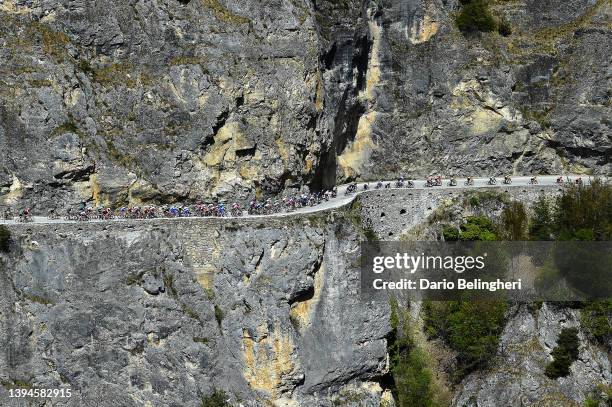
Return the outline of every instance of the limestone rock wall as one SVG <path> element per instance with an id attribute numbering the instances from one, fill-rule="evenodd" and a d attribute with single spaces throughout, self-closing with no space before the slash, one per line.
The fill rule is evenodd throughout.
<path id="1" fill-rule="evenodd" d="M 496 362 L 490 371 L 476 373 L 466 378 L 458 390 L 452 406 L 483 406 L 506 405 L 579 406 L 584 405 L 584 400 L 592 396 L 598 385 L 610 385 L 612 378 L 609 354 L 599 346 L 594 344 L 579 330 L 580 347 L 578 360 L 572 364 L 569 376 L 553 380 L 544 375 L 544 369 L 551 359 L 550 354 L 556 345 L 558 336 L 562 328 L 573 327 L 580 329 L 580 316 L 578 311 L 546 302 L 538 309 L 531 309 L 523 304 L 513 309 L 501 339 Z"/>
<path id="2" fill-rule="evenodd" d="M 428 223 L 442 212 L 451 210 L 449 222 L 470 213 L 463 201 L 478 197 L 489 215 L 495 214 L 503 197 L 531 202 L 543 191 L 509 187 L 507 195 L 485 189 L 477 192 L 457 189 L 451 198 L 446 191 L 395 190 L 367 192 L 349 207 L 319 213 L 267 219 L 182 219 L 41 225 L 27 224 L 10 226 L 12 242 L 9 253 L 0 256 L 0 280 L 4 289 L 0 301 L 0 400 L 8 400 L 7 391 L 10 387 L 71 388 L 75 394 L 71 400 L 59 400 L 53 405 L 198 406 L 201 399 L 215 388 L 224 389 L 236 405 L 252 406 L 323 407 L 339 405 L 377 407 L 392 399 L 389 388 L 387 338 L 391 330 L 389 304 L 361 301 L 359 294 L 359 241 L 365 238 L 363 229 L 370 228 L 382 239 L 414 238 L 437 239 L 437 228 Z M 492 368 L 471 374 L 453 389 L 453 406 L 483 406 L 514 405 L 516 400 L 544 405 L 580 405 L 597 384 L 611 384 L 609 354 L 581 334 L 580 356 L 566 379 L 550 380 L 543 373 L 562 326 L 581 326 L 576 310 L 544 303 L 541 307 L 522 305 L 512 307 Z M 558 192 L 557 187 L 545 187 L 543 192 L 552 197 Z"/>
<path id="3" fill-rule="evenodd" d="M 9 401 L 7 389 L 18 384 L 43 388 L 70 387 L 75 395 L 54 405 L 138 405 L 199 406 L 200 399 L 218 387 L 246 406 L 332 406 L 335 400 L 358 399 L 368 406 L 378 406 L 384 390 L 379 383 L 387 370 L 386 337 L 389 331 L 388 305 L 359 302 L 358 238 L 353 226 L 335 224 L 326 216 L 236 223 L 213 220 L 164 221 L 52 226 L 33 225 L 11 227 L 13 243 L 10 254 L 2 257 L 0 274 L 4 289 L 0 310 L 0 383 L 0 399 Z"/>
<path id="4" fill-rule="evenodd" d="M 246 199 L 309 187 L 318 190 L 346 180 L 421 176 L 431 173 L 466 175 L 498 175 L 510 173 L 610 172 L 609 86 L 610 4 L 606 0 L 494 1 L 491 8 L 496 18 L 508 21 L 514 32 L 507 38 L 495 33 L 461 34 L 454 23 L 459 2 L 435 0 L 231 0 L 93 1 L 5 0 L 0 5 L 0 206 L 45 208 L 73 206 L 85 201 L 97 206 L 219 199 Z"/>

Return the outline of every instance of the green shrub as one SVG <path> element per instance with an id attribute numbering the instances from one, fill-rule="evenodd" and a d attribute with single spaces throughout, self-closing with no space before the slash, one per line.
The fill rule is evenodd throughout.
<path id="1" fill-rule="evenodd" d="M 71 133 L 78 134 L 79 130 L 78 131 L 78 127 L 75 122 L 71 120 L 64 123 L 53 130 L 52 135 L 60 135 L 66 133 Z"/>
<path id="2" fill-rule="evenodd" d="M 363 230 L 364 236 L 368 242 L 375 242 L 379 241 L 378 235 L 376 234 L 375 230 L 371 227 L 364 227 Z"/>
<path id="3" fill-rule="evenodd" d="M 495 302 L 473 301 L 451 301 L 447 302 L 424 302 L 424 325 L 426 334 L 431 337 L 438 337 L 442 339 L 453 349 L 457 352 L 457 370 L 455 374 L 455 380 L 459 381 L 473 370 L 486 366 L 496 351 L 505 321 L 505 315 L 508 303 L 500 301 Z"/>
<path id="4" fill-rule="evenodd" d="M 558 240 L 592 240 L 605 241 L 612 240 L 612 185 L 595 178 L 589 185 L 581 186 L 572 185 L 564 190 L 557 200 L 557 208 L 554 215 L 555 232 Z"/>
<path id="5" fill-rule="evenodd" d="M 428 366 L 427 359 L 427 354 L 420 348 L 414 346 L 405 352 L 405 355 L 393 365 L 393 370 L 398 397 L 398 405 L 408 407 L 430 407 L 435 406 L 433 390 L 433 378 L 432 373 Z"/>
<path id="6" fill-rule="evenodd" d="M 10 246 L 11 236 L 10 232 L 5 226 L 1 225 L 0 226 L 0 251 L 3 252 L 8 252 Z"/>
<path id="7" fill-rule="evenodd" d="M 463 32 L 475 32 L 479 31 L 484 32 L 488 32 L 496 30 L 497 26 L 495 19 L 489 10 L 487 0 L 461 0 L 462 7 L 456 18 L 456 23 L 459 29 Z"/>
<path id="8" fill-rule="evenodd" d="M 591 398 L 587 398 L 584 403 L 584 407 L 599 407 L 600 405 L 599 401 Z"/>
<path id="9" fill-rule="evenodd" d="M 459 231 L 456 227 L 449 225 L 445 225 L 442 232 L 445 241 L 455 241 L 459 240 Z"/>
<path id="10" fill-rule="evenodd" d="M 557 198 L 554 207 L 543 195 L 536 201 L 533 207 L 533 214 L 529 223 L 529 237 L 533 240 L 552 240 L 607 241 L 612 240 L 612 185 L 599 179 L 595 179 L 588 185 L 580 186 L 572 185 L 564 189 L 561 195 Z"/>
<path id="11" fill-rule="evenodd" d="M 397 407 L 436 407 L 444 405 L 440 400 L 440 394 L 437 390 L 427 353 L 416 344 L 410 330 L 414 328 L 409 316 L 409 310 L 399 308 L 396 301 L 391 300 L 391 320 L 392 333 L 388 341 L 390 360 L 390 367 L 394 383 L 393 392 Z"/>
<path id="12" fill-rule="evenodd" d="M 553 229 L 553 215 L 550 201 L 543 195 L 540 196 L 533 206 L 533 214 L 529 223 L 529 239 L 537 241 L 548 241 L 552 239 Z"/>
<path id="13" fill-rule="evenodd" d="M 520 241 L 525 239 L 527 226 L 527 215 L 524 206 L 521 202 L 513 201 L 505 206 L 502 213 L 502 222 L 504 229 L 506 239 L 513 241 Z"/>
<path id="14" fill-rule="evenodd" d="M 473 216 L 467 218 L 467 222 L 461 226 L 461 231 L 458 238 L 463 241 L 493 241 L 498 240 L 495 226 L 491 220 L 484 216 Z"/>
<path id="15" fill-rule="evenodd" d="M 554 379 L 568 375 L 571 364 L 578 358 L 579 352 L 579 340 L 577 334 L 578 332 L 576 328 L 563 328 L 558 339 L 557 346 L 552 350 L 553 361 L 548 364 L 545 369 L 545 374 L 549 377 Z"/>
<path id="16" fill-rule="evenodd" d="M 215 304 L 214 308 L 215 318 L 219 326 L 220 327 L 221 327 L 224 316 L 224 314 L 222 310 L 219 306 Z"/>
<path id="17" fill-rule="evenodd" d="M 200 407 L 231 407 L 228 401 L 228 396 L 223 390 L 213 389 L 213 392 L 209 395 L 202 398 L 201 402 Z"/>
<path id="18" fill-rule="evenodd" d="M 612 300 L 603 300 L 599 301 L 594 301 L 587 303 L 581 311 L 581 326 L 588 336 L 592 338 L 601 344 L 605 344 L 609 342 L 609 339 L 612 335 L 612 326 L 610 322 L 612 319 Z"/>
<path id="19" fill-rule="evenodd" d="M 218 0 L 202 0 L 202 3 L 211 10 L 217 19 L 221 22 L 227 24 L 233 24 L 238 25 L 243 24 L 247 24 L 251 21 L 249 18 L 236 14 L 227 8 Z"/>
<path id="20" fill-rule="evenodd" d="M 591 396 L 587 400 L 591 400 L 591 406 L 612 407 L 612 384 L 604 384 L 602 383 L 597 385 L 595 390 L 593 391 Z"/>
<path id="21" fill-rule="evenodd" d="M 511 26 L 507 20 L 501 19 L 498 26 L 498 31 L 500 35 L 505 36 L 510 36 L 512 34 L 512 30 Z"/>
<path id="22" fill-rule="evenodd" d="M 552 213 L 552 234 L 554 239 L 561 241 L 607 241 L 612 240 L 612 185 L 595 178 L 587 185 L 579 186 L 574 184 L 564 189 L 562 193 L 557 197 L 556 204 Z M 557 249 L 553 253 L 555 264 L 560 273 L 573 289 L 597 298 L 607 298 L 612 289 L 612 280 L 610 276 L 609 265 L 612 260 L 612 254 L 603 246 L 586 246 L 577 244 L 570 250 L 565 250 L 561 247 Z"/>

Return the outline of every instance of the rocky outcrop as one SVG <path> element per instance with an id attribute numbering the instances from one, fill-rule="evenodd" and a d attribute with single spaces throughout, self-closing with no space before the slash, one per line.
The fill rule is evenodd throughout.
<path id="1" fill-rule="evenodd" d="M 415 178 L 433 172 L 469 175 L 500 173 L 610 172 L 610 142 L 607 50 L 610 44 L 609 2 L 598 0 L 495 2 L 492 9 L 497 19 L 507 19 L 514 33 L 506 38 L 496 33 L 462 34 L 453 22 L 458 3 L 433 0 L 361 0 L 327 1 L 285 0 L 263 5 L 257 1 L 206 0 L 145 2 L 10 0 L 0 4 L 1 79 L 0 86 L 0 205 L 42 207 L 75 205 L 85 200 L 95 205 L 157 203 L 231 197 L 242 199 L 306 187 L 321 189 L 346 180 L 397 176 L 398 171 Z"/>
<path id="2" fill-rule="evenodd" d="M 606 53 L 599 49 L 610 45 L 610 31 L 605 22 L 609 19 L 610 5 L 604 1 L 537 2 L 493 2 L 492 9 L 497 18 L 508 20 L 514 33 L 506 38 L 497 34 L 461 34 L 453 23 L 457 2 L 427 1 L 394 2 L 381 10 L 382 41 L 380 58 L 383 72 L 377 103 L 378 117 L 374 139 L 376 145 L 366 175 L 374 178 L 401 170 L 407 177 L 434 173 L 471 175 L 491 171 L 499 175 L 505 173 L 540 173 L 571 170 L 610 173 L 609 105 L 605 91 L 607 63 L 600 57 Z"/>
<path id="3" fill-rule="evenodd" d="M 609 345 L 596 344 L 581 326 L 580 309 L 573 309 L 569 302 L 545 303 L 516 303 L 510 307 L 497 350 L 490 357 L 489 367 L 475 372 L 455 384 L 450 380 L 456 368 L 455 353 L 438 339 L 419 344 L 426 350 L 436 369 L 435 376 L 444 383 L 442 388 L 453 395 L 451 406 L 456 407 L 531 406 L 559 406 L 578 407 L 584 405 L 585 400 L 600 392 L 598 386 L 609 386 L 612 381 Z M 411 190 L 371 191 L 360 196 L 359 202 L 364 226 L 382 240 L 441 241 L 443 225 L 462 225 L 467 217 L 483 215 L 498 220 L 506 203 L 517 201 L 523 203 L 528 211 L 533 203 L 542 196 L 552 200 L 561 191 L 555 186 L 530 189 L 515 188 L 470 190 L 459 188 L 452 191 L 434 190 Z M 551 353 L 557 344 L 557 338 L 562 329 L 574 327 L 579 329 L 579 357 L 571 366 L 569 376 L 553 379 L 545 375 L 546 365 L 552 361 Z M 411 305 L 415 323 L 424 317 L 419 303 Z"/>
<path id="4" fill-rule="evenodd" d="M 257 2 L 224 2 L 216 0 L 181 2 L 170 0 L 159 2 L 137 2 L 7 1 L 0 6 L 2 53 L 0 144 L 3 153 L 0 165 L 0 183 L 4 204 L 13 200 L 73 202 L 88 201 L 101 204 L 175 201 L 228 196 L 243 196 L 308 183 L 318 162 L 322 141 L 315 130 L 318 114 L 317 92 L 321 92 L 316 28 L 310 5 L 288 2 L 265 8 Z"/>
<path id="5" fill-rule="evenodd" d="M 387 304 L 362 302 L 358 294 L 357 232 L 353 226 L 332 223 L 338 212 L 323 216 L 237 224 L 212 220 L 166 221 L 80 225 L 12 227 L 12 251 L 2 259 L 0 274 L 4 289 L 0 311 L 0 339 L 2 346 L 0 365 L 0 399 L 8 400 L 8 387 L 72 388 L 73 396 L 70 400 L 56 400 L 57 405 L 88 405 L 111 399 L 113 405 L 174 405 L 199 406 L 200 399 L 219 387 L 245 406 L 313 406 L 332 406 L 336 400 L 359 400 L 363 406 L 378 406 L 384 390 L 379 383 L 387 371 L 386 336 L 390 330 Z"/>
<path id="6" fill-rule="evenodd" d="M 499 352 L 491 370 L 474 374 L 464 380 L 453 402 L 454 406 L 530 405 L 545 406 L 583 406 L 585 400 L 597 391 L 597 384 L 609 384 L 612 380 L 612 376 L 609 356 L 605 350 L 591 343 L 582 332 L 579 336 L 581 346 L 579 359 L 572 364 L 569 376 L 552 380 L 544 375 L 545 365 L 552 360 L 550 354 L 556 343 L 558 335 L 562 328 L 571 327 L 579 327 L 579 313 L 574 310 L 545 303 L 538 309 L 534 310 L 524 305 L 516 307 L 510 317 L 500 341 Z"/>
<path id="7" fill-rule="evenodd" d="M 70 400 L 58 400 L 56 405 L 89 405 L 112 399 L 112 405 L 196 405 L 216 388 L 223 389 L 235 405 L 254 406 L 393 406 L 387 347 L 391 330 L 389 305 L 384 301 L 370 301 L 360 297 L 360 240 L 375 234 L 386 239 L 413 238 L 437 239 L 441 210 L 447 212 L 449 223 L 476 210 L 461 204 L 477 196 L 482 213 L 496 213 L 504 199 L 534 200 L 538 195 L 515 187 L 509 195 L 457 190 L 454 201 L 440 191 L 373 191 L 363 194 L 349 207 L 281 218 L 227 219 L 172 219 L 97 223 L 12 225 L 10 251 L 0 257 L 0 280 L 4 288 L 0 301 L 0 399 L 6 400 L 10 387 L 71 388 L 74 395 Z M 580 354 L 567 377 L 551 380 L 543 374 L 562 327 L 580 327 L 579 312 L 558 304 L 512 306 L 499 345 L 488 368 L 473 373 L 446 392 L 453 395 L 453 406 L 483 406 L 514 405 L 518 399 L 525 405 L 575 406 L 583 402 L 599 384 L 611 384 L 609 353 L 580 330 Z M 453 370 L 452 351 L 434 351 L 439 344 L 431 343 L 431 356 L 446 358 L 435 365 Z M 554 195 L 558 188 L 548 187 L 545 191 Z M 407 216 L 405 208 L 417 215 Z"/>

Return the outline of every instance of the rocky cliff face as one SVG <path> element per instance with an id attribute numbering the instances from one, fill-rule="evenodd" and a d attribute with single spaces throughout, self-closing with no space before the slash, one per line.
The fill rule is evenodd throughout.
<path id="1" fill-rule="evenodd" d="M 358 291 L 357 229 L 350 222 L 345 225 L 334 223 L 335 214 L 237 225 L 211 220 L 122 223 L 111 225 L 13 227 L 11 254 L 2 258 L 0 277 L 4 288 L 0 309 L 0 390 L 0 400 L 8 400 L 7 388 L 29 386 L 45 388 L 70 387 L 75 394 L 72 399 L 56 405 L 102 405 L 199 406 L 200 400 L 216 387 L 224 389 L 236 405 L 253 406 L 332 406 L 340 400 L 358 401 L 365 406 L 379 406 L 381 398 L 388 397 L 380 383 L 387 370 L 386 336 L 389 332 L 388 304 L 360 302 Z"/>
<path id="2" fill-rule="evenodd" d="M 300 407 L 314 406 L 393 407 L 386 340 L 391 333 L 389 304 L 362 300 L 359 295 L 359 243 L 366 228 L 389 239 L 419 231 L 421 237 L 436 239 L 432 221 L 443 210 L 459 217 L 462 199 L 471 195 L 457 191 L 456 199 L 449 202 L 443 195 L 420 191 L 386 194 L 373 191 L 353 206 L 316 214 L 261 220 L 186 219 L 115 222 L 108 224 L 11 225 L 11 250 L 0 257 L 0 278 L 3 288 L 0 304 L 0 400 L 8 400 L 7 391 L 11 387 L 72 388 L 73 399 L 57 401 L 58 405 L 195 406 L 216 387 L 225 390 L 235 405 Z M 513 405 L 580 406 L 598 384 L 611 383 L 609 354 L 580 331 L 580 354 L 567 377 L 552 381 L 543 374 L 562 327 L 581 327 L 577 311 L 545 303 L 539 307 L 522 304 L 511 307 L 501 340 L 490 367 L 472 374 L 448 391 L 457 407 Z M 430 355 L 439 369 L 435 375 L 449 375 L 453 354 L 432 344 Z M 491 195 L 483 210 L 493 214 L 503 202 Z M 421 216 L 408 216 L 401 210 L 411 206 L 421 207 Z M 516 191 L 512 199 L 535 199 L 531 193 Z M 384 217 L 379 218 L 381 201 L 388 209 Z"/>
<path id="3" fill-rule="evenodd" d="M 376 89 L 378 118 L 372 138 L 375 148 L 365 173 L 381 176 L 401 169 L 405 174 L 420 174 L 431 172 L 470 174 L 532 173 L 574 171 L 610 172 L 609 96 L 606 90 L 609 81 L 607 56 L 611 40 L 609 26 L 611 7 L 607 1 L 492 1 L 493 14 L 509 22 L 513 32 L 508 38 L 495 34 L 462 35 L 454 24 L 456 1 L 414 1 L 380 2 L 381 45 L 378 59 L 382 61 L 381 80 Z"/>
<path id="4" fill-rule="evenodd" d="M 215 0 L 180 1 L 142 2 L 4 1 L 0 10 L 2 21 L 2 114 L 0 138 L 3 154 L 0 176 L 4 200 L 27 199 L 33 195 L 46 200 L 69 201 L 91 200 L 98 204 L 185 200 L 215 196 L 252 194 L 266 188 L 274 190 L 309 182 L 317 165 L 322 142 L 315 129 L 321 105 L 322 84 L 318 69 L 317 32 L 309 5 L 289 2 L 240 2 L 226 3 Z"/>
<path id="5" fill-rule="evenodd" d="M 94 204 L 154 203 L 226 197 L 246 198 L 306 186 L 317 189 L 355 178 L 393 177 L 399 172 L 415 177 L 434 172 L 464 174 L 572 172 L 610 173 L 609 84 L 610 4 L 603 0 L 493 2 L 493 14 L 508 21 L 514 33 L 506 38 L 496 33 L 463 35 L 454 24 L 457 1 L 425 0 L 261 1 L 181 0 L 114 2 L 6 0 L 0 4 L 0 75 L 0 205 L 63 206 L 88 201 Z"/>
<path id="6" fill-rule="evenodd" d="M 494 367 L 486 372 L 475 373 L 464 380 L 453 401 L 453 405 L 470 407 L 481 406 L 511 405 L 538 406 L 583 406 L 585 400 L 592 395 L 598 384 L 609 384 L 612 380 L 612 376 L 609 356 L 605 351 L 591 343 L 582 332 L 579 337 L 581 343 L 578 360 L 572 364 L 570 376 L 552 380 L 545 376 L 544 369 L 551 359 L 549 355 L 557 343 L 558 335 L 562 328 L 573 327 L 580 327 L 580 317 L 578 311 L 545 303 L 539 309 L 533 310 L 523 304 L 514 308 L 511 312 L 501 340 Z"/>

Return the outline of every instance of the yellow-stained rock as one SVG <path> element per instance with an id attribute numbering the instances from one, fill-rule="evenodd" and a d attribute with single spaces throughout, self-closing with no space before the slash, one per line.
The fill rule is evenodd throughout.
<path id="1" fill-rule="evenodd" d="M 323 109 L 324 93 L 323 81 L 322 80 L 320 71 L 317 71 L 317 85 L 316 90 L 315 107 L 318 112 L 319 112 Z"/>
<path id="2" fill-rule="evenodd" d="M 392 393 L 388 388 L 387 390 L 386 390 L 382 393 L 381 398 L 381 406 L 388 407 L 395 407 L 396 405 Z"/>
<path id="3" fill-rule="evenodd" d="M 355 140 L 347 146 L 343 153 L 338 158 L 338 163 L 343 172 L 345 178 L 360 175 L 364 164 L 368 161 L 372 151 L 377 147 L 372 138 L 372 125 L 378 113 L 373 111 L 361 117 L 359 121 Z"/>
<path id="4" fill-rule="evenodd" d="M 220 129 L 214 137 L 214 143 L 211 147 L 210 151 L 206 154 L 203 160 L 206 165 L 211 166 L 217 166 L 226 161 L 230 162 L 235 161 L 235 153 L 237 148 L 239 149 L 244 147 L 248 143 L 241 131 L 238 123 L 232 122 L 233 123 L 228 123 Z"/>
<path id="5" fill-rule="evenodd" d="M 150 183 L 147 181 L 142 179 L 138 179 L 129 187 L 128 192 L 128 198 L 130 205 L 142 205 L 143 203 L 155 198 L 155 197 L 159 195 L 159 191 Z M 91 185 L 88 181 L 88 185 L 90 185 L 90 191 L 91 189 Z M 92 191 L 90 196 L 93 196 L 93 191 Z"/>
<path id="6" fill-rule="evenodd" d="M 290 310 L 290 318 L 298 324 L 301 330 L 310 325 L 312 315 L 320 298 L 320 295 L 324 280 L 325 268 L 324 264 L 322 264 L 317 272 L 316 272 L 314 280 L 314 294 L 312 298 L 307 300 L 295 303 Z"/>
<path id="7" fill-rule="evenodd" d="M 472 122 L 471 127 L 471 132 L 478 135 L 497 130 L 498 126 L 502 123 L 503 117 L 489 110 L 479 110 L 471 115 Z"/>
<path id="8" fill-rule="evenodd" d="M 280 388 L 285 377 L 289 376 L 295 371 L 296 367 L 293 361 L 292 357 L 294 350 L 294 345 L 290 335 L 282 332 L 278 324 L 275 324 L 273 332 L 269 333 L 265 327 L 266 331 L 262 336 L 260 331 L 257 336 L 258 340 L 250 337 L 247 330 L 243 330 L 243 345 L 244 377 L 253 389 L 267 392 L 272 398 L 277 398 L 280 393 Z"/>
<path id="9" fill-rule="evenodd" d="M 352 142 L 348 144 L 337 160 L 339 168 L 343 173 L 345 178 L 357 176 L 361 174 L 364 165 L 369 159 L 372 151 L 376 146 L 372 138 L 372 125 L 377 116 L 377 112 L 371 109 L 376 97 L 375 91 L 381 81 L 381 65 L 379 56 L 382 31 L 382 27 L 373 21 L 369 21 L 369 27 L 370 35 L 372 39 L 372 45 L 370 58 L 366 75 L 366 85 L 364 91 L 359 95 L 360 99 L 368 102 L 368 112 L 360 117 L 355 138 Z"/>
<path id="10" fill-rule="evenodd" d="M 195 271 L 197 281 L 205 290 L 209 290 L 213 289 L 214 281 L 214 268 L 210 265 L 205 265 Z"/>
<path id="11" fill-rule="evenodd" d="M 276 141 L 276 143 L 278 148 L 279 154 L 283 162 L 286 163 L 289 161 L 289 152 L 287 147 L 283 139 L 279 137 Z"/>
<path id="12" fill-rule="evenodd" d="M 569 173 L 573 174 L 588 175 L 592 175 L 593 173 L 593 169 L 580 164 L 581 163 L 574 163 L 569 166 Z"/>
<path id="13" fill-rule="evenodd" d="M 110 206 L 110 200 L 107 194 L 102 194 L 100 185 L 98 181 L 98 174 L 95 173 L 90 176 L 90 180 L 92 195 L 92 199 L 94 203 L 94 206 Z"/>
<path id="14" fill-rule="evenodd" d="M 15 0 L 3 0 L 0 4 L 0 11 L 11 14 L 19 14 L 17 15 L 29 14 L 32 12 L 32 8 L 25 6 L 17 5 Z"/>
<path id="15" fill-rule="evenodd" d="M 240 167 L 239 172 L 240 175 L 243 179 L 248 180 L 253 180 L 257 178 L 259 173 L 258 172 L 258 166 L 255 165 L 245 164 Z"/>
<path id="16" fill-rule="evenodd" d="M 9 188 L 9 192 L 2 199 L 4 204 L 10 205 L 15 203 L 22 197 L 23 193 L 23 185 L 16 175 L 14 173 L 12 176 L 12 182 Z"/>
<path id="17" fill-rule="evenodd" d="M 309 173 L 310 172 L 311 172 L 313 168 L 314 160 L 309 158 L 308 157 L 305 161 L 305 171 Z"/>
<path id="18" fill-rule="evenodd" d="M 433 36 L 437 34 L 439 28 L 439 24 L 429 12 L 423 17 L 423 22 L 419 21 L 412 25 L 409 40 L 414 44 L 418 44 L 426 42 L 430 40 Z"/>
<path id="19" fill-rule="evenodd" d="M 374 89 L 380 84 L 381 78 L 381 66 L 379 57 L 381 40 L 382 28 L 372 20 L 369 25 L 370 34 L 372 38 L 372 43 L 371 54 L 366 75 L 366 83 L 365 94 L 362 96 L 369 101 L 374 101 Z"/>

